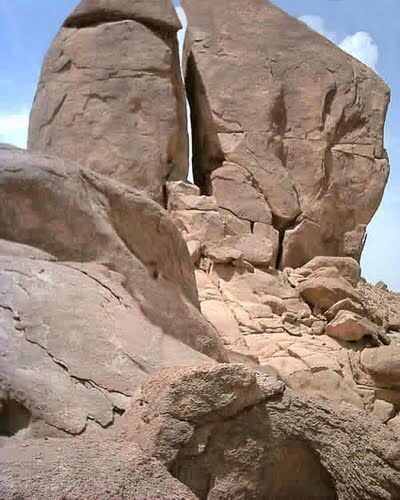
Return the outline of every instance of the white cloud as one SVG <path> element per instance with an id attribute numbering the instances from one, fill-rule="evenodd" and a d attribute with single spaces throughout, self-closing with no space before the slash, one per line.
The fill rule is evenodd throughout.
<path id="1" fill-rule="evenodd" d="M 377 45 L 370 34 L 367 32 L 361 31 L 345 37 L 343 41 L 339 45 L 339 47 L 371 68 L 376 70 L 379 54 L 379 50 Z"/>
<path id="2" fill-rule="evenodd" d="M 343 50 L 368 66 L 375 70 L 379 56 L 379 50 L 377 45 L 372 37 L 368 32 L 360 31 L 345 37 L 342 41 L 338 41 L 336 33 L 327 29 L 325 21 L 322 17 L 315 15 L 304 15 L 299 17 L 298 19 L 310 27 L 310 28 L 319 33 L 338 45 Z"/>
<path id="3" fill-rule="evenodd" d="M 12 114 L 0 114 L 0 141 L 9 143 L 22 148 L 26 148 L 29 122 L 29 111 L 23 109 L 21 112 Z"/>
<path id="4" fill-rule="evenodd" d="M 322 17 L 315 15 L 304 15 L 300 17 L 299 16 L 299 20 L 306 24 L 308 26 L 315 31 L 324 36 L 330 40 L 334 42 L 336 37 L 335 33 L 328 30 L 326 28 L 324 19 Z"/>

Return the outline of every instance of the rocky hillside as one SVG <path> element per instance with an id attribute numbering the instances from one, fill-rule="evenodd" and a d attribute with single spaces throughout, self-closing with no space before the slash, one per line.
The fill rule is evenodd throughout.
<path id="1" fill-rule="evenodd" d="M 6 499 L 156 498 L 175 499 L 400 499 L 400 294 L 391 293 L 382 282 L 373 287 L 362 279 L 359 262 L 368 223 L 379 205 L 389 170 L 382 134 L 390 92 L 377 74 L 265 0 L 181 0 L 190 24 L 181 69 L 176 35 L 180 25 L 170 0 L 82 0 L 65 21 L 46 55 L 31 115 L 28 151 L 0 144 L 0 497 Z M 194 184 L 188 182 L 188 139 L 185 102 L 191 107 Z"/>

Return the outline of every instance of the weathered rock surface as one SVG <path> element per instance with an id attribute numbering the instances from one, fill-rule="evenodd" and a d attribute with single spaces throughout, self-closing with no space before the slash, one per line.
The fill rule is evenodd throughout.
<path id="1" fill-rule="evenodd" d="M 272 225 L 281 232 L 280 267 L 300 267 L 315 256 L 349 256 L 358 260 L 363 246 L 366 227 L 379 204 L 388 175 L 388 160 L 383 145 L 383 128 L 389 96 L 388 88 L 371 70 L 310 29 L 298 20 L 290 17 L 267 1 L 249 0 L 230 0 L 212 1 L 182 0 L 182 5 L 188 17 L 192 43 L 188 50 L 186 85 L 191 109 L 194 140 L 194 177 L 203 194 L 214 194 L 220 207 L 230 211 L 238 218 L 246 222 Z"/>
<path id="2" fill-rule="evenodd" d="M 29 259 L 0 256 L 0 401 L 8 420 L 1 434 L 27 436 L 55 434 L 59 431 L 75 435 L 94 427 L 98 430 L 112 426 L 117 415 L 127 409 L 133 390 L 152 373 L 169 366 L 195 364 L 210 360 L 175 338 L 166 334 L 146 317 L 139 305 L 122 286 L 123 277 L 98 264 L 56 263 Z"/>
<path id="3" fill-rule="evenodd" d="M 336 316 L 326 327 L 325 331 L 329 335 L 340 340 L 347 341 L 358 341 L 362 339 L 366 336 L 370 336 L 377 337 L 378 333 L 378 328 L 367 319 L 360 316 L 354 312 L 342 310 Z"/>
<path id="4" fill-rule="evenodd" d="M 317 256 L 312 259 L 303 266 L 298 272 L 306 274 L 309 271 L 314 271 L 323 268 L 335 267 L 341 276 L 347 280 L 350 284 L 356 287 L 360 280 L 361 276 L 361 269 L 359 263 L 355 259 L 348 257 L 327 257 Z"/>
<path id="5" fill-rule="evenodd" d="M 348 281 L 341 276 L 335 267 L 330 268 L 323 268 L 315 271 L 302 282 L 298 285 L 297 289 L 304 300 L 311 305 L 318 311 L 323 311 L 328 309 L 338 302 L 345 299 L 350 299 L 356 302 L 360 302 L 359 296 L 356 290 L 352 287 Z"/>
<path id="6" fill-rule="evenodd" d="M 36 248 L 26 245 L 11 241 L 4 240 L 0 239 L 0 256 L 9 256 L 49 261 L 56 261 L 57 259 L 53 256 L 48 253 Z"/>
<path id="7" fill-rule="evenodd" d="M 167 370 L 148 380 L 134 396 L 131 409 L 121 420 L 120 439 L 140 439 L 143 447 L 167 466 L 174 476 L 186 485 L 200 498 L 324 498 L 353 499 L 395 498 L 400 488 L 400 441 L 375 420 L 347 405 L 335 407 L 321 400 L 298 396 L 285 388 L 282 383 L 241 365 L 219 365 L 214 367 L 204 366 L 191 369 Z"/>
<path id="8" fill-rule="evenodd" d="M 391 345 L 364 351 L 361 355 L 360 361 L 362 369 L 371 375 L 378 385 L 389 387 L 400 387 L 400 348 L 399 344 L 393 344 Z"/>
<path id="9" fill-rule="evenodd" d="M 166 181 L 186 178 L 188 163 L 185 99 L 181 78 L 176 33 L 181 27 L 171 2 L 167 0 L 147 2 L 135 0 L 83 0 L 67 19 L 51 45 L 44 62 L 30 120 L 29 148 L 41 152 L 48 152 L 73 161 L 132 186 L 145 190 L 157 201 L 163 200 L 163 186 Z"/>
<path id="10" fill-rule="evenodd" d="M 105 439 L 89 439 L 75 438 L 66 440 L 62 439 L 36 440 L 18 444 L 13 444 L 0 449 L 0 487 L 2 499 L 41 500 L 45 498 L 56 500 L 63 498 L 95 500 L 104 499 L 154 499 L 191 500 L 196 498 L 188 488 L 174 479 L 158 461 L 148 456 L 137 445 L 120 443 Z"/>
<path id="11" fill-rule="evenodd" d="M 80 262 L 97 261 L 122 275 L 125 288 L 137 302 L 150 321 L 161 327 L 164 332 L 182 341 L 193 348 L 218 359 L 225 359 L 222 345 L 215 332 L 198 311 L 198 301 L 192 263 L 185 244 L 166 212 L 144 195 L 134 189 L 62 160 L 0 147 L 0 237 L 36 247 L 52 254 L 61 261 Z"/>
<path id="12" fill-rule="evenodd" d="M 349 311 L 362 316 L 365 312 L 363 305 L 352 300 L 347 298 L 348 299 L 343 299 L 337 302 L 333 305 L 325 312 L 325 316 L 329 321 L 333 320 L 340 311 Z"/>

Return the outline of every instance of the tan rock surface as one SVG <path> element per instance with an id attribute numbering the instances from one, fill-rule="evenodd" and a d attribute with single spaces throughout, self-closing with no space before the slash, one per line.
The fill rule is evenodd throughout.
<path id="1" fill-rule="evenodd" d="M 122 286 L 123 277 L 97 264 L 56 263 L 20 258 L 0 257 L 0 372 L 1 401 L 9 411 L 10 425 L 18 425 L 17 420 L 23 411 L 17 405 L 21 405 L 32 417 L 19 429 L 4 429 L 6 434 L 14 434 L 20 430 L 24 436 L 46 434 L 55 429 L 77 435 L 87 430 L 89 419 L 98 425 L 98 430 L 112 425 L 116 415 L 127 408 L 133 389 L 151 374 L 162 368 L 178 365 L 198 364 L 209 359 L 164 332 L 146 317 L 139 305 Z M 51 428 L 40 428 L 42 422 Z"/>
<path id="2" fill-rule="evenodd" d="M 191 34 L 187 67 L 187 90 L 191 106 L 194 137 L 194 178 L 204 194 L 214 194 L 220 206 L 231 211 L 242 220 L 271 224 L 282 233 L 280 266 L 299 267 L 317 255 L 349 256 L 359 259 L 364 239 L 366 226 L 379 205 L 388 174 L 387 156 L 383 148 L 383 128 L 389 96 L 388 88 L 371 70 L 301 23 L 266 1 L 250 0 L 183 0 L 182 5 L 188 17 Z"/>
<path id="3" fill-rule="evenodd" d="M 0 239 L 0 256 L 9 256 L 25 258 L 39 260 L 56 261 L 57 259 L 53 256 L 48 253 L 36 248 L 16 242 L 4 240 Z"/>
<path id="4" fill-rule="evenodd" d="M 377 337 L 378 333 L 378 327 L 366 319 L 353 312 L 343 310 L 338 312 L 334 319 L 326 326 L 325 330 L 328 335 L 343 341 L 358 341 L 367 336 Z"/>
<path id="5" fill-rule="evenodd" d="M 362 305 L 350 299 L 343 299 L 331 306 L 324 314 L 329 321 L 333 320 L 340 311 L 349 311 L 359 315 L 364 315 L 365 311 Z"/>
<path id="6" fill-rule="evenodd" d="M 350 299 L 356 302 L 360 302 L 360 298 L 356 290 L 351 286 L 349 282 L 340 275 L 336 268 L 322 268 L 314 272 L 298 285 L 297 289 L 303 299 L 317 310 L 319 311 L 328 309 L 338 302 L 345 299 Z"/>
<path id="7" fill-rule="evenodd" d="M 61 160 L 20 151 L 0 148 L 0 195 L 3 200 L 0 207 L 0 237 L 37 247 L 64 261 L 86 262 L 97 261 L 116 271 L 123 276 L 124 286 L 140 306 L 147 317 L 167 333 L 195 349 L 220 359 L 225 359 L 221 342 L 212 328 L 199 313 L 197 293 L 191 259 L 185 243 L 166 212 L 140 192 L 70 163 Z"/>
<path id="8" fill-rule="evenodd" d="M 348 405 L 336 407 L 321 400 L 299 396 L 284 388 L 283 384 L 263 374 L 239 365 L 220 365 L 215 367 L 202 367 L 162 372 L 146 382 L 134 396 L 131 408 L 121 421 L 120 439 L 140 439 L 143 447 L 168 466 L 175 476 L 201 498 L 337 498 L 341 500 L 360 497 L 360 491 L 365 499 L 383 498 L 389 499 L 396 495 L 400 487 L 400 443 L 397 437 L 374 419 Z"/>
<path id="9" fill-rule="evenodd" d="M 335 267 L 339 272 L 339 274 L 347 280 L 352 286 L 356 287 L 360 280 L 361 274 L 361 269 L 359 263 L 355 259 L 348 257 L 325 257 L 317 256 L 312 259 L 303 266 L 300 271 L 310 270 L 314 271 L 323 268 Z"/>
<path id="10" fill-rule="evenodd" d="M 121 0 L 83 0 L 65 22 L 49 49 L 44 62 L 31 115 L 29 137 L 29 148 L 41 152 L 47 152 L 71 160 L 130 185 L 145 190 L 157 201 L 162 201 L 165 181 L 186 178 L 188 165 L 185 99 L 181 80 L 176 32 L 181 27 L 170 0 L 159 0 L 150 2 Z"/>
<path id="11" fill-rule="evenodd" d="M 146 454 L 136 445 L 120 443 L 105 439 L 90 439 L 74 438 L 69 440 L 61 439 L 36 440 L 0 448 L 0 487 L 2 499 L 7 500 L 18 498 L 22 500 L 41 500 L 45 498 L 52 500 L 58 500 L 62 498 L 94 500 L 105 499 L 120 499 L 124 498 L 139 499 L 192 500 L 196 498 L 189 489 L 172 477 L 160 463 Z"/>
<path id="12" fill-rule="evenodd" d="M 391 344 L 393 345 L 370 349 L 369 349 L 362 352 L 360 359 L 362 369 L 372 376 L 378 386 L 391 387 L 400 387 L 400 344 Z"/>

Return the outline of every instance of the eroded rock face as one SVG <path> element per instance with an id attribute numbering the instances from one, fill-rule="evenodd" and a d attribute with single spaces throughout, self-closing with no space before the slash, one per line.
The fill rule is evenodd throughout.
<path id="1" fill-rule="evenodd" d="M 195 497 L 188 488 L 172 477 L 161 464 L 144 453 L 139 447 L 132 444 L 126 445 L 105 439 L 89 439 L 76 438 L 72 440 L 56 439 L 31 441 L 20 444 L 14 444 L 0 449 L 0 465 L 2 472 L 0 479 L 0 486 L 3 500 L 9 500 L 17 498 L 39 500 L 45 498 L 53 500 L 61 498 L 84 498 L 89 499 L 112 498 L 116 499 L 125 498 L 171 499 L 176 500 L 182 499 L 195 500 Z"/>
<path id="2" fill-rule="evenodd" d="M 215 332 L 199 313 L 197 293 L 191 260 L 185 244 L 178 231 L 164 210 L 137 190 L 60 159 L 33 154 L 16 149 L 0 148 L 0 237 L 9 240 L 33 246 L 52 254 L 61 261 L 80 262 L 99 262 L 122 275 L 125 287 L 149 319 L 167 333 L 197 350 L 220 359 L 224 359 L 223 347 Z"/>
<path id="3" fill-rule="evenodd" d="M 359 498 L 361 491 L 363 498 L 392 498 L 400 489 L 400 442 L 392 433 L 386 430 L 374 419 L 348 406 L 335 407 L 318 399 L 314 400 L 296 395 L 285 388 L 282 383 L 240 365 L 219 365 L 214 367 L 207 366 L 162 372 L 146 382 L 134 396 L 131 409 L 121 420 L 120 439 L 140 439 L 143 447 L 167 466 L 174 476 L 189 487 L 200 498 L 329 498 L 336 499 Z"/>
<path id="4" fill-rule="evenodd" d="M 45 59 L 31 115 L 29 137 L 29 148 L 41 152 L 49 152 L 81 164 L 132 186 L 145 190 L 158 202 L 163 198 L 162 188 L 166 180 L 186 178 L 188 161 L 185 98 L 181 80 L 176 32 L 180 29 L 180 24 L 170 0 L 159 0 L 150 2 L 123 0 L 83 0 L 66 20 L 53 42 Z"/>
<path id="5" fill-rule="evenodd" d="M 183 0 L 182 5 L 188 17 L 191 34 L 191 44 L 187 64 L 187 89 L 191 106 L 194 138 L 194 178 L 204 194 L 215 196 L 220 207 L 253 226 L 259 223 L 271 225 L 280 232 L 281 241 L 278 266 L 300 267 L 315 256 L 351 256 L 358 260 L 363 246 L 366 227 L 379 204 L 388 175 L 388 161 L 383 145 L 383 127 L 389 96 L 388 88 L 372 71 L 322 37 L 269 3 L 255 0 L 233 0 L 211 1 Z"/>
<path id="6" fill-rule="evenodd" d="M 165 332 L 146 317 L 139 304 L 123 287 L 123 277 L 98 264 L 90 263 L 56 263 L 30 259 L 0 256 L 0 392 L 1 418 L 4 428 L 0 430 L 1 435 L 37 436 L 61 433 L 77 435 L 91 427 L 100 430 L 113 424 L 116 416 L 127 409 L 133 390 L 151 374 L 164 367 L 193 364 L 210 360 Z M 20 419 L 27 411 L 30 418 Z"/>

